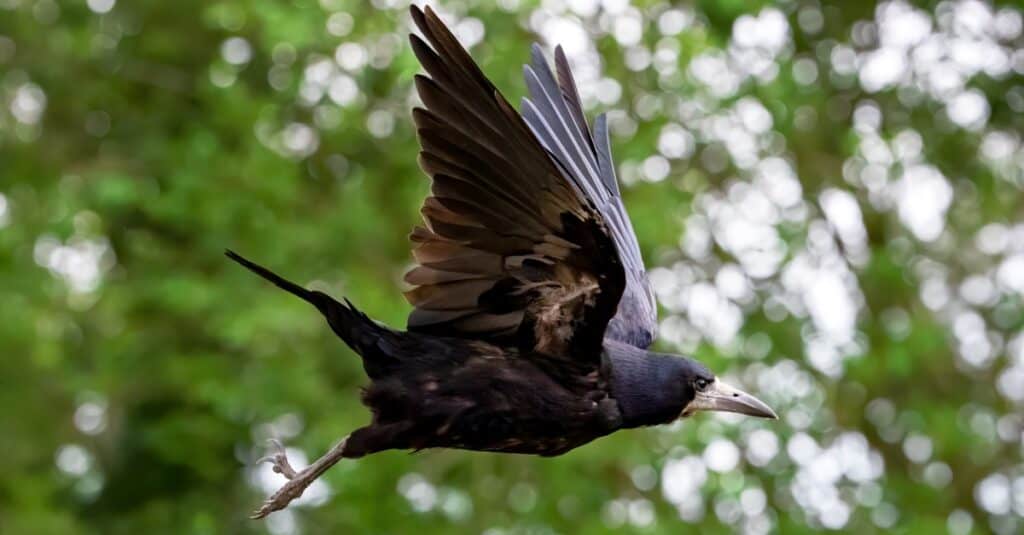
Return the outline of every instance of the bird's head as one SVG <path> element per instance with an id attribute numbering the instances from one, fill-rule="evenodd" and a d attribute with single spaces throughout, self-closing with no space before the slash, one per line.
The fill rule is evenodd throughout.
<path id="1" fill-rule="evenodd" d="M 765 418 L 777 418 L 775 412 L 759 399 L 723 382 L 703 364 L 689 357 L 647 351 L 622 343 L 606 342 L 605 347 L 611 374 L 613 395 L 619 404 L 623 419 L 623 428 L 662 424 L 690 416 L 699 411 L 724 411 Z"/>
<path id="2" fill-rule="evenodd" d="M 680 417 L 687 417 L 699 411 L 717 411 L 737 413 L 757 417 L 777 419 L 776 413 L 767 405 L 757 398 L 720 380 L 703 365 L 690 359 L 686 359 L 690 365 L 682 368 L 681 372 L 683 376 L 687 396 L 690 400 L 681 412 Z"/>

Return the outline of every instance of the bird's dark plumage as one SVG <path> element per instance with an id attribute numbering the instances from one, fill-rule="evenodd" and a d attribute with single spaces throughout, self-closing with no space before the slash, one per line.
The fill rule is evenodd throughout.
<path id="1" fill-rule="evenodd" d="M 335 461 L 388 449 L 453 448 L 555 456 L 619 429 L 665 423 L 700 409 L 727 410 L 762 416 L 775 416 L 762 402 L 719 382 L 703 365 L 687 358 L 648 352 L 656 331 L 656 308 L 632 227 L 622 203 L 611 158 L 605 117 L 588 126 L 567 60 L 559 47 L 555 54 L 557 80 L 536 46 L 525 74 L 530 97 L 522 102 L 523 117 L 510 106 L 432 10 L 413 7 L 410 15 L 423 37 L 410 36 L 412 49 L 428 74 L 414 80 L 424 106 L 412 111 L 421 144 L 420 165 L 431 178 L 431 193 L 422 206 L 423 225 L 412 232 L 416 265 L 405 278 L 414 287 L 405 294 L 413 307 L 405 333 L 377 324 L 352 306 L 288 281 L 229 250 L 228 257 L 315 306 L 324 315 L 334 332 L 361 356 L 370 382 L 362 397 L 374 418 L 310 467 L 296 475 L 256 513 L 260 517 L 284 506 Z M 270 458 L 279 472 L 289 475 L 292 471 L 282 453 Z"/>
<path id="2" fill-rule="evenodd" d="M 644 349 L 650 346 L 656 334 L 657 322 L 657 308 L 646 274 L 636 237 L 621 198 L 611 155 L 606 116 L 602 114 L 597 117 L 593 131 L 588 127 L 573 77 L 566 58 L 560 46 L 555 51 L 557 78 L 552 74 L 539 46 L 535 44 L 532 49 L 532 64 L 523 68 L 530 97 L 522 100 L 523 117 L 564 174 L 576 188 L 601 214 L 614 241 L 625 272 L 626 285 L 616 313 L 608 327 L 605 336 Z"/>
<path id="3" fill-rule="evenodd" d="M 430 77 L 416 76 L 416 87 L 425 106 L 412 112 L 423 149 L 420 155 L 421 166 L 432 178 L 431 193 L 421 209 L 426 226 L 413 231 L 414 255 L 419 265 L 407 274 L 406 281 L 417 286 L 406 294 L 415 309 L 409 317 L 410 331 L 500 341 L 531 351 L 597 363 L 605 327 L 615 312 L 625 284 L 625 275 L 611 231 L 601 213 L 587 197 L 579 195 L 522 119 L 484 75 L 434 12 L 412 9 L 412 17 L 429 44 L 414 35 L 410 39 L 414 51 Z"/>

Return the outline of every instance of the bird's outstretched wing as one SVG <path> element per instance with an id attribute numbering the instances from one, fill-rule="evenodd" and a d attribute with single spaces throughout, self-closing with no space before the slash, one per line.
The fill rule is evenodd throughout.
<path id="1" fill-rule="evenodd" d="M 532 65 L 524 66 L 524 74 L 530 95 L 521 102 L 524 119 L 565 174 L 596 208 L 608 225 L 626 273 L 627 284 L 616 314 L 608 326 L 607 337 L 645 349 L 654 341 L 657 327 L 657 307 L 649 283 L 633 227 L 621 199 L 610 149 L 606 115 L 597 116 L 593 130 L 588 127 L 573 76 L 561 47 L 557 47 L 555 54 L 557 81 L 537 44 L 532 47 Z"/>
<path id="2" fill-rule="evenodd" d="M 411 7 L 412 18 L 429 44 L 412 34 L 411 47 L 430 77 L 417 75 L 416 86 L 425 108 L 416 108 L 413 113 L 421 144 L 420 165 L 432 178 L 431 193 L 421 209 L 425 224 L 411 233 L 417 265 L 405 277 L 415 287 L 405 294 L 415 308 L 408 319 L 409 330 L 443 335 L 506 341 L 554 356 L 566 356 L 594 364 L 599 361 L 604 332 L 617 307 L 626 282 L 615 241 L 603 216 L 563 173 L 520 116 L 489 81 L 433 11 Z"/>

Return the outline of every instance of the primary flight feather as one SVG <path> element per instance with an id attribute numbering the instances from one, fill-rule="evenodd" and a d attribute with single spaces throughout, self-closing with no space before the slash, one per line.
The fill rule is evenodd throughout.
<path id="1" fill-rule="evenodd" d="M 411 233 L 416 266 L 405 275 L 412 288 L 405 295 L 413 306 L 405 332 L 379 325 L 351 305 L 293 283 L 229 250 L 228 257 L 317 307 L 335 333 L 361 357 L 370 382 L 362 399 L 372 412 L 371 424 L 356 430 L 307 468 L 296 473 L 281 449 L 266 458 L 289 481 L 253 514 L 257 519 L 284 507 L 336 461 L 390 449 L 450 448 L 554 456 L 621 429 L 666 423 L 700 410 L 721 410 L 772 418 L 776 415 L 761 401 L 722 382 L 697 360 L 647 351 L 656 334 L 656 307 L 633 230 L 619 194 L 604 115 L 597 117 L 592 128 L 586 120 L 569 66 L 560 48 L 555 49 L 555 75 L 537 45 L 524 72 L 530 96 L 522 101 L 522 116 L 503 97 L 433 11 L 412 6 L 410 15 L 423 37 L 410 35 L 412 49 L 427 73 L 414 80 L 424 106 L 412 111 L 421 145 L 420 166 L 431 178 L 431 193 L 421 208 L 424 224 Z"/>

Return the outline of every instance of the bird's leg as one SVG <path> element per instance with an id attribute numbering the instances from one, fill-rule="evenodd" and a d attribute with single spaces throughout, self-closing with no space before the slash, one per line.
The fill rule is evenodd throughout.
<path id="1" fill-rule="evenodd" d="M 289 480 L 276 492 L 264 501 L 261 507 L 252 513 L 251 518 L 256 519 L 263 518 L 273 512 L 284 508 L 293 500 L 299 497 L 309 485 L 343 457 L 348 436 L 337 444 L 329 451 L 306 468 L 298 472 L 293 469 L 287 459 L 285 450 L 279 441 L 274 440 L 270 441 L 277 452 L 260 459 L 257 463 L 268 462 L 272 463 L 274 471 L 283 475 Z"/>

